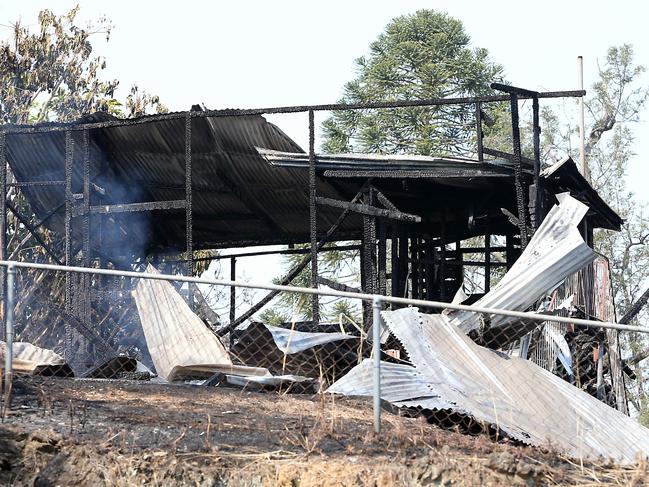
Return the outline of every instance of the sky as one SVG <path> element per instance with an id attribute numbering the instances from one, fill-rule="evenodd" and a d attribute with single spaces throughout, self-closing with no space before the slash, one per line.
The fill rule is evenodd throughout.
<path id="1" fill-rule="evenodd" d="M 576 56 L 583 55 L 586 89 L 595 80 L 598 63 L 611 45 L 634 44 L 637 63 L 649 66 L 649 38 L 647 34 L 648 2 L 634 1 L 483 1 L 401 0 L 347 1 L 331 0 L 318 2 L 296 1 L 132 1 L 3 0 L 0 4 L 0 38 L 10 35 L 10 23 L 20 19 L 24 25 L 36 25 L 38 12 L 46 7 L 60 14 L 79 3 L 81 7 L 80 18 L 86 22 L 104 15 L 112 21 L 114 28 L 109 43 L 97 36 L 94 49 L 107 59 L 106 77 L 120 79 L 124 97 L 132 84 L 158 95 L 172 111 L 188 109 L 198 102 L 210 108 L 243 108 L 336 102 L 339 98 L 344 84 L 354 76 L 354 59 L 366 53 L 368 46 L 392 18 L 426 8 L 442 10 L 462 21 L 475 46 L 487 48 L 493 60 L 504 65 L 507 79 L 515 85 L 539 91 L 570 90 L 578 88 Z M 644 110 L 641 123 L 635 124 L 636 154 L 629 169 L 629 184 L 641 201 L 649 202 L 649 194 L 643 189 L 649 174 L 646 161 L 649 157 L 649 111 Z M 268 117 L 304 148 L 307 144 L 307 117 L 303 114 Z M 273 277 L 265 267 L 259 280 L 268 281 Z M 649 73 L 643 80 L 649 86 Z"/>

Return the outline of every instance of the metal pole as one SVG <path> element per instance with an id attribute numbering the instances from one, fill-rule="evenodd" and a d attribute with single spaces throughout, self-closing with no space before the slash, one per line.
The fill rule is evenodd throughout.
<path id="1" fill-rule="evenodd" d="M 381 324 L 381 300 L 379 296 L 374 296 L 372 304 L 373 310 L 373 339 L 372 344 L 373 366 L 373 383 L 374 387 L 373 396 L 374 430 L 377 435 L 381 430 L 381 384 L 380 371 L 381 353 L 380 346 Z"/>
<path id="2" fill-rule="evenodd" d="M 579 99 L 580 123 L 579 127 L 580 149 L 580 166 L 582 174 L 589 181 L 589 176 L 585 156 L 585 125 L 584 102 L 584 98 L 582 95 Z M 583 90 L 584 84 L 583 57 L 578 55 L 578 79 L 580 90 Z"/>
<path id="3" fill-rule="evenodd" d="M 13 352 L 14 324 L 14 290 L 15 268 L 12 264 L 7 267 L 7 289 L 6 312 L 6 339 L 5 362 L 5 412 L 9 408 L 12 383 L 13 368 L 12 370 Z"/>

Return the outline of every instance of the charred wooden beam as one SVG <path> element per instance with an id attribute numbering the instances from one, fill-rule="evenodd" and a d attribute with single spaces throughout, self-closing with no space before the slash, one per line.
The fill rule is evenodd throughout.
<path id="1" fill-rule="evenodd" d="M 28 219 L 21 215 L 20 213 L 11 202 L 7 200 L 5 203 L 7 208 L 11 211 L 30 234 L 43 248 L 58 265 L 62 265 L 62 261 L 58 257 L 54 251 L 44 240 L 38 233 L 37 229 L 29 223 Z"/>
<path id="2" fill-rule="evenodd" d="M 6 186 L 13 187 L 18 187 L 18 188 L 22 187 L 45 186 L 65 186 L 65 180 L 50 180 L 48 181 L 25 181 L 21 182 L 15 181 L 17 182 L 10 183 Z"/>
<path id="3" fill-rule="evenodd" d="M 418 106 L 472 105 L 478 102 L 489 103 L 507 101 L 510 97 L 499 95 L 450 98 L 442 98 L 422 100 L 403 100 L 387 102 L 379 102 L 344 104 L 330 104 L 272 107 L 245 109 L 229 109 L 207 110 L 199 112 L 191 112 L 193 117 L 216 117 L 306 112 L 310 110 L 317 111 L 328 111 L 409 107 Z M 56 123 L 45 126 L 17 126 L 5 127 L 0 130 L 5 133 L 33 133 L 56 132 L 71 130 L 79 130 L 138 125 L 157 121 L 172 120 L 185 117 L 188 112 L 172 112 L 174 113 L 159 114 L 136 118 L 83 123 Z M 582 97 L 587 93 L 583 90 L 568 90 L 566 91 L 542 92 L 535 94 L 540 98 L 546 99 L 553 98 Z M 520 94 L 520 98 L 531 98 L 533 97 Z"/>
<path id="4" fill-rule="evenodd" d="M 378 200 L 386 209 L 394 211 L 399 211 L 397 207 L 380 191 L 373 186 L 375 193 L 375 195 Z"/>
<path id="5" fill-rule="evenodd" d="M 364 204 L 353 203 L 322 197 L 317 197 L 317 204 L 343 209 L 369 216 L 393 219 L 401 221 L 420 223 L 422 218 L 419 216 L 392 210 L 387 210 Z"/>
<path id="6" fill-rule="evenodd" d="M 497 83 L 491 83 L 491 88 L 495 90 L 500 91 L 521 97 L 525 97 L 534 99 L 539 97 L 541 93 L 534 91 L 514 86 Z"/>
<path id="7" fill-rule="evenodd" d="M 624 315 L 619 321 L 620 324 L 627 324 L 637 316 L 637 315 L 647 303 L 649 300 L 649 287 L 634 304 L 628 309 Z"/>
<path id="8" fill-rule="evenodd" d="M 162 201 L 120 204 L 90 206 L 90 214 L 109 214 L 135 212 L 144 212 L 158 210 L 185 209 L 187 205 L 185 200 L 171 200 L 167 201 Z M 73 216 L 78 216 L 83 215 L 84 209 L 77 207 L 72 212 Z"/>
<path id="9" fill-rule="evenodd" d="M 346 292 L 360 293 L 361 291 L 360 289 L 341 283 L 337 282 L 321 276 L 318 276 L 317 281 L 318 284 L 321 284 L 335 290 Z"/>
<path id="10" fill-rule="evenodd" d="M 510 153 L 485 147 L 483 149 L 483 153 L 491 156 L 507 160 L 513 162 L 515 161 L 515 155 Z M 533 166 L 535 162 L 533 159 L 528 158 L 521 155 L 521 161 L 525 163 Z"/>
<path id="11" fill-rule="evenodd" d="M 511 169 L 505 168 L 495 167 L 495 165 L 480 165 L 467 163 L 467 169 L 461 168 L 453 169 L 447 168 L 419 170 L 351 170 L 344 169 L 324 170 L 324 177 L 341 178 L 379 178 L 402 179 L 439 178 L 444 179 L 478 177 L 511 177 Z"/>

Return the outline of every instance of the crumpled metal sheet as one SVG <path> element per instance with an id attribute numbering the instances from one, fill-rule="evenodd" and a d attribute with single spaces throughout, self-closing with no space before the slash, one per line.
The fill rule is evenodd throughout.
<path id="1" fill-rule="evenodd" d="M 264 376 L 246 376 L 226 375 L 227 381 L 230 384 L 245 387 L 250 384 L 255 384 L 265 386 L 277 386 L 285 384 L 298 383 L 312 381 L 313 379 L 297 375 L 288 374 L 284 375 L 273 376 L 269 374 Z"/>
<path id="2" fill-rule="evenodd" d="M 381 379 L 381 398 L 399 407 L 408 407 L 416 405 L 422 407 L 433 409 L 450 409 L 455 405 L 445 401 L 436 394 L 431 385 L 413 366 L 405 364 L 398 364 L 381 361 L 380 371 Z M 334 394 L 339 394 L 349 396 L 371 396 L 373 392 L 373 360 L 365 359 L 340 379 L 329 387 L 326 392 Z"/>
<path id="3" fill-rule="evenodd" d="M 449 408 L 493 425 L 510 436 L 531 445 L 545 446 L 549 444 L 569 455 L 594 459 L 600 457 L 611 458 L 625 462 L 635 461 L 638 454 L 645 455 L 649 452 L 649 431 L 636 421 L 601 402 L 583 391 L 527 360 L 509 356 L 478 345 L 443 315 L 420 314 L 416 308 L 405 308 L 395 311 L 385 311 L 383 315 L 392 333 L 403 345 L 421 379 L 425 380 L 433 394 L 452 406 Z M 410 401 L 411 406 L 421 401 Z M 424 400 L 420 407 L 426 407 Z"/>
<path id="4" fill-rule="evenodd" d="M 358 338 L 351 335 L 344 333 L 312 332 L 305 332 L 263 324 L 271 334 L 276 345 L 282 353 L 291 354 L 298 353 L 316 346 L 337 341 Z"/>
<path id="5" fill-rule="evenodd" d="M 170 282 L 150 279 L 139 279 L 133 293 L 150 355 L 158 375 L 169 381 L 174 380 L 174 368 L 198 366 L 208 364 L 231 366 L 232 362 L 227 352 L 219 340 L 192 311 Z M 151 273 L 159 272 L 149 264 L 146 272 Z"/>
<path id="6" fill-rule="evenodd" d="M 566 278 L 594 260 L 595 254 L 585 243 L 578 230 L 578 226 L 588 210 L 587 206 L 566 193 L 556 195 L 560 203 L 551 209 L 519 258 L 507 273 L 492 290 L 474 304 L 477 306 L 524 311 L 534 304 L 537 300 L 557 286 Z M 532 322 L 522 327 L 520 318 L 493 315 L 488 318 L 489 326 L 483 337 L 485 343 L 495 348 L 504 346 L 520 338 L 538 324 Z M 452 311 L 447 314 L 451 322 L 466 333 L 483 328 L 484 318 L 478 314 L 467 311 Z"/>
<path id="7" fill-rule="evenodd" d="M 39 347 L 27 342 L 14 342 L 12 349 L 13 354 L 12 361 L 12 366 L 15 373 L 20 373 L 34 375 L 49 375 L 72 376 L 72 371 L 67 364 L 64 358 L 52 350 Z M 5 358 L 6 342 L 0 340 L 0 368 L 4 368 L 5 362 Z"/>

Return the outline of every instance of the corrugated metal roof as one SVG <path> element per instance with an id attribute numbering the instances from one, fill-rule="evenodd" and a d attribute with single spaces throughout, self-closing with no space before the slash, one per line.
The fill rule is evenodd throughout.
<path id="1" fill-rule="evenodd" d="M 195 248 L 217 247 L 233 241 L 301 241 L 308 238 L 309 226 L 308 193 L 308 173 L 301 169 L 274 167 L 266 163 L 254 149 L 261 146 L 284 151 L 302 151 L 297 145 L 278 128 L 261 117 L 255 116 L 192 118 L 192 175 Z M 131 125 L 94 129 L 90 131 L 91 181 L 106 194 L 93 193 L 93 204 L 110 204 L 184 199 L 185 195 L 185 120 L 181 118 Z M 65 136 L 63 132 L 44 132 L 32 134 L 7 134 L 8 159 L 18 182 L 65 180 Z M 113 216 L 128 233 L 131 246 L 170 248 L 184 248 L 185 218 L 184 209 L 141 215 L 134 214 Z M 53 209 L 60 208 L 46 224 L 53 231 L 63 233 L 64 186 L 23 187 L 35 214 L 42 219 Z M 73 192 L 82 193 L 82 132 L 74 131 Z M 319 231 L 324 232 L 338 218 L 339 210 L 323 208 L 318 213 Z M 124 233 L 116 231 L 113 240 L 109 231 L 104 233 L 102 249 L 105 253 L 113 245 L 119 248 L 124 245 Z M 340 194 L 329 183 L 319 180 L 317 190 L 321 196 L 340 198 Z M 341 227 L 341 236 L 360 229 L 360 219 L 352 216 Z M 103 121 L 112 117 L 96 113 L 90 120 Z"/>

